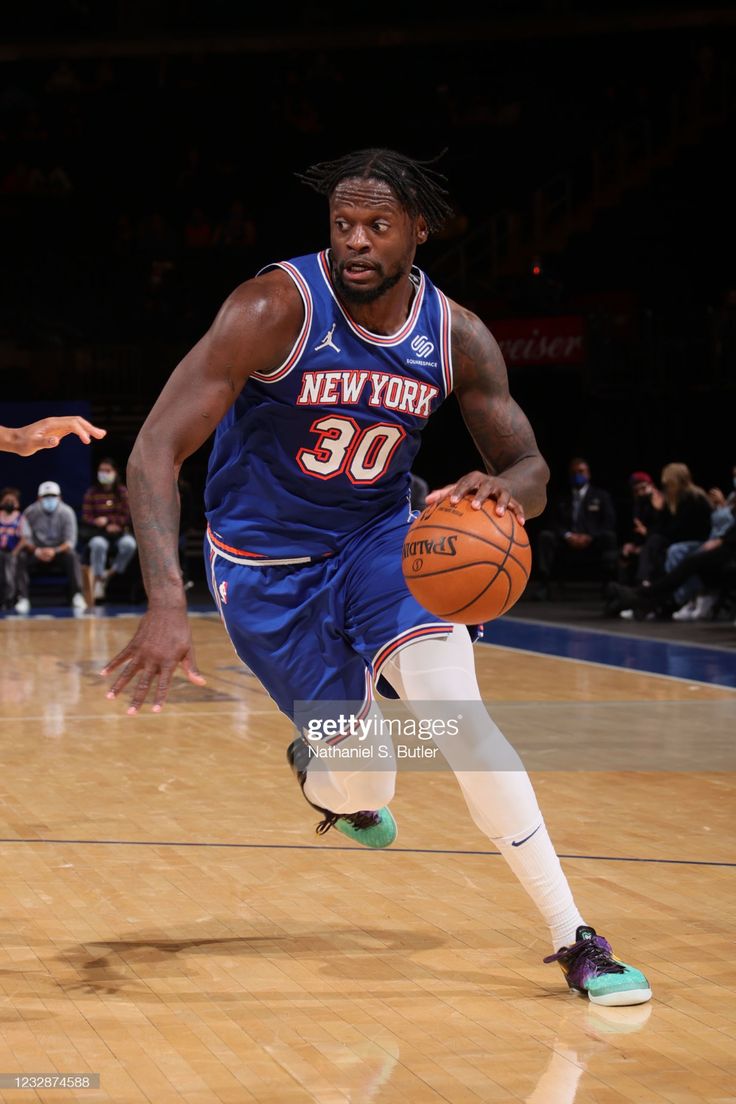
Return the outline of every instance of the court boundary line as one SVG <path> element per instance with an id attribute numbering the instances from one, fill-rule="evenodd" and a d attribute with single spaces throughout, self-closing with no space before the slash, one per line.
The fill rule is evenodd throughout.
<path id="1" fill-rule="evenodd" d="M 532 618 L 523 617 L 509 613 L 506 617 L 508 621 L 512 621 L 519 624 L 529 624 L 540 627 L 550 627 L 558 629 L 563 629 L 569 632 L 582 632 L 606 637 L 610 639 L 624 639 L 658 645 L 674 645 L 679 647 L 696 648 L 717 652 L 733 657 L 735 649 L 716 645 L 654 637 L 641 636 L 631 633 L 610 631 L 603 628 L 597 628 L 586 626 L 573 626 L 564 622 L 539 620 Z M 724 625 L 733 624 L 724 621 Z"/>
<path id="2" fill-rule="evenodd" d="M 727 691 L 732 695 L 736 695 L 736 688 L 723 683 L 672 675 L 637 667 L 627 667 L 614 663 L 608 663 L 571 656 L 561 655 L 556 652 L 549 652 L 520 647 L 512 644 L 492 641 L 484 638 L 475 642 L 476 644 L 504 649 L 533 656 L 540 656 L 555 660 L 567 662 L 584 664 L 631 674 L 664 679 L 680 683 L 689 684 Z M 601 631 L 600 635 L 607 635 Z M 639 639 L 634 637 L 626 639 Z M 554 626 L 563 628 L 565 626 Z"/>
<path id="3" fill-rule="evenodd" d="M 350 846 L 323 846 L 312 844 L 289 844 L 183 841 L 66 839 L 46 838 L 33 839 L 19 838 L 0 838 L 0 845 L 9 844 L 115 846 L 210 848 L 267 850 L 306 850 L 318 852 L 337 852 L 368 853 L 380 851 L 386 853 L 502 857 L 500 852 L 478 850 L 418 848 L 358 848 Z M 627 856 L 617 856 L 558 853 L 560 859 L 579 859 L 583 860 L 701 866 L 725 868 L 736 868 L 736 862 L 709 860 L 696 860 Z"/>

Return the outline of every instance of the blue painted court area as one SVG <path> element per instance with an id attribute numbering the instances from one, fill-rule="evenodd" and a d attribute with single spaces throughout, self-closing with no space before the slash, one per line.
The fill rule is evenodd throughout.
<path id="1" fill-rule="evenodd" d="M 546 655 L 596 663 L 648 673 L 736 688 L 736 652 L 729 650 L 588 630 L 506 617 L 485 625 L 484 642 Z"/>

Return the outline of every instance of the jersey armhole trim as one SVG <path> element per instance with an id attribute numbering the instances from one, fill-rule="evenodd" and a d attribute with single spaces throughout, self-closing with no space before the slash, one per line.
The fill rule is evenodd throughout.
<path id="1" fill-rule="evenodd" d="M 287 376 L 297 364 L 302 355 L 310 333 L 313 315 L 313 304 L 310 290 L 305 280 L 296 268 L 288 262 L 278 262 L 262 268 L 257 275 L 274 268 L 281 268 L 291 277 L 301 297 L 304 308 L 304 321 L 299 334 L 287 357 L 281 365 L 267 372 L 254 372 L 251 377 L 261 382 L 271 384 L 279 381 Z"/>
<path id="2" fill-rule="evenodd" d="M 448 398 L 454 387 L 454 378 L 452 356 L 452 341 L 451 308 L 445 294 L 436 288 L 440 305 L 441 325 L 441 363 L 445 393 Z"/>

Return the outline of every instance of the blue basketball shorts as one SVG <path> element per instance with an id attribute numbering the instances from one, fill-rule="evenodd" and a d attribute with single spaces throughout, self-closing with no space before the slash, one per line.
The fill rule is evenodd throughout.
<path id="1" fill-rule="evenodd" d="M 275 566 L 236 562 L 210 542 L 206 546 L 209 587 L 237 655 L 258 678 L 281 710 L 293 719 L 295 702 L 370 702 L 373 678 L 383 694 L 395 696 L 380 675 L 387 660 L 403 647 L 425 637 L 446 637 L 454 626 L 430 615 L 410 594 L 403 577 L 401 565 L 402 545 L 410 519 L 404 506 L 399 514 L 392 512 L 354 534 L 336 555 L 307 564 Z"/>

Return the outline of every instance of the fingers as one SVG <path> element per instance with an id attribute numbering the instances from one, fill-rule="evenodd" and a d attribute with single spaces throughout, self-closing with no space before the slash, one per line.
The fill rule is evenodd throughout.
<path id="1" fill-rule="evenodd" d="M 173 667 L 167 666 L 162 669 L 159 675 L 158 684 L 152 709 L 152 711 L 156 713 L 160 712 L 168 696 L 170 686 L 174 671 Z"/>
<path id="2" fill-rule="evenodd" d="M 106 436 L 106 430 L 97 427 L 81 416 L 63 416 L 45 419 L 37 425 L 34 436 L 37 440 L 36 449 L 56 447 L 62 438 L 70 434 L 76 434 L 84 444 L 90 444 L 92 438 L 101 439 Z"/>
<path id="3" fill-rule="evenodd" d="M 124 668 L 115 682 L 108 691 L 106 696 L 108 700 L 114 700 L 122 691 L 141 668 L 140 661 L 132 659 Z"/>
<path id="4" fill-rule="evenodd" d="M 189 681 L 195 685 L 202 686 L 206 685 L 206 680 L 197 669 L 193 654 L 190 652 L 182 661 L 182 666 Z"/>
<path id="5" fill-rule="evenodd" d="M 432 505 L 442 500 L 450 495 L 454 490 L 456 485 L 454 483 L 446 486 L 440 489 L 435 490 L 429 493 L 426 497 L 426 505 Z"/>
<path id="6" fill-rule="evenodd" d="M 463 477 L 455 483 L 433 491 L 426 498 L 427 505 L 433 505 L 449 497 L 451 503 L 456 504 L 465 496 L 472 495 L 471 507 L 479 511 L 484 502 L 491 498 L 496 500 L 495 514 L 500 517 L 510 510 L 521 525 L 525 525 L 525 513 L 522 504 L 512 496 L 509 487 L 496 477 L 474 472 Z"/>
<path id="7" fill-rule="evenodd" d="M 127 715 L 136 715 L 147 698 L 155 673 L 153 669 L 145 667 L 134 689 L 130 705 L 127 710 Z"/>

